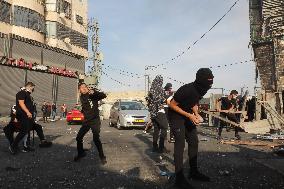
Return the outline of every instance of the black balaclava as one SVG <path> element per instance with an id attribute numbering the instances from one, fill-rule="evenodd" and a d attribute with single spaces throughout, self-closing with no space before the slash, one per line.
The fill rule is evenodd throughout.
<path id="1" fill-rule="evenodd" d="M 213 77 L 212 71 L 208 68 L 202 68 L 198 70 L 196 74 L 196 80 L 194 81 L 194 85 L 198 92 L 203 97 L 212 86 L 213 82 L 214 75 Z M 212 79 L 213 80 L 208 80 L 208 79 Z"/>

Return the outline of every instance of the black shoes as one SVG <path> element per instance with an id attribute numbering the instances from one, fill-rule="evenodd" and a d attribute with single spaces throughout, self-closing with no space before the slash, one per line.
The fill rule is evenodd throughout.
<path id="1" fill-rule="evenodd" d="M 24 149 L 23 147 L 22 152 L 26 153 L 29 152 L 34 152 L 35 150 L 35 149 L 29 146 L 24 146 Z"/>
<path id="2" fill-rule="evenodd" d="M 210 178 L 207 176 L 201 173 L 197 170 L 195 171 L 190 171 L 189 175 L 189 179 L 197 180 L 199 181 L 206 182 L 210 182 Z"/>
<path id="3" fill-rule="evenodd" d="M 184 175 L 182 171 L 178 173 L 176 173 L 175 186 L 180 189 L 192 189 L 194 188 L 187 180 Z"/>
<path id="4" fill-rule="evenodd" d="M 85 151 L 81 153 L 74 157 L 74 161 L 76 162 L 83 158 L 87 155 Z"/>
<path id="5" fill-rule="evenodd" d="M 47 148 L 52 146 L 52 142 L 46 141 L 42 141 L 39 145 L 39 147 L 43 148 Z"/>
<path id="6" fill-rule="evenodd" d="M 100 157 L 101 162 L 103 165 L 107 164 L 107 161 L 105 156 L 101 156 L 103 157 Z"/>
<path id="7" fill-rule="evenodd" d="M 159 150 L 158 146 L 153 146 L 152 151 L 153 152 L 158 152 Z"/>

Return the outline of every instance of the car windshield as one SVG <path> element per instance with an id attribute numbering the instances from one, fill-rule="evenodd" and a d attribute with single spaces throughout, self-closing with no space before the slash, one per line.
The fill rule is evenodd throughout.
<path id="1" fill-rule="evenodd" d="M 121 102 L 120 105 L 120 109 L 123 110 L 145 110 L 146 108 L 143 104 L 139 102 L 134 102 L 135 101 L 131 102 Z"/>

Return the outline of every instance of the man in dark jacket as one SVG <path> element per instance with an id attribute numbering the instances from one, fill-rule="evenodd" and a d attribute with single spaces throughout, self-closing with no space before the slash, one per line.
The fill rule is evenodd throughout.
<path id="1" fill-rule="evenodd" d="M 105 93 L 93 90 L 89 90 L 87 85 L 84 83 L 80 83 L 78 87 L 81 95 L 80 98 L 81 103 L 82 107 L 82 112 L 84 115 L 84 120 L 82 126 L 79 131 L 76 138 L 78 155 L 74 158 L 74 161 L 77 161 L 86 156 L 86 152 L 83 148 L 83 138 L 87 132 L 91 129 L 93 134 L 93 140 L 95 145 L 96 145 L 102 164 L 106 164 L 107 163 L 106 158 L 104 154 L 102 144 L 100 138 L 100 129 L 101 123 L 100 119 L 98 106 L 98 102 L 103 99 L 107 97 Z"/>
<path id="2" fill-rule="evenodd" d="M 207 92 L 212 86 L 214 76 L 209 68 L 200 68 L 196 74 L 196 79 L 194 82 L 184 85 L 177 90 L 172 99 L 169 103 L 169 118 L 172 125 L 175 139 L 174 150 L 174 157 L 176 178 L 175 183 L 178 188 L 184 188 L 188 189 L 193 187 L 188 183 L 183 173 L 183 154 L 185 146 L 185 140 L 188 144 L 188 154 L 190 170 L 189 174 L 189 178 L 202 181 L 210 181 L 210 178 L 204 175 L 198 171 L 197 159 L 198 151 L 198 137 L 196 128 L 200 121 L 200 116 L 197 110 L 197 105 L 199 101 Z"/>
<path id="3" fill-rule="evenodd" d="M 18 149 L 18 145 L 19 143 L 30 130 L 33 125 L 34 121 L 33 120 L 33 111 L 34 106 L 33 101 L 31 94 L 34 90 L 35 86 L 32 82 L 28 82 L 25 86 L 25 89 L 20 91 L 16 95 L 16 117 L 20 123 L 21 127 L 19 133 L 16 137 L 12 144 L 10 145 L 9 149 L 11 153 L 12 154 L 16 154 Z"/>

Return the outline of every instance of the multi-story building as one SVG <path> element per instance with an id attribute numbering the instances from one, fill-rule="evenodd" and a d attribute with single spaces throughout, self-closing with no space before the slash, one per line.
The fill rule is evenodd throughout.
<path id="1" fill-rule="evenodd" d="M 85 73 L 85 61 L 88 56 L 87 16 L 87 15 L 87 0 L 0 0 L 0 86 L 2 90 L 0 92 L 0 114 L 7 114 L 11 105 L 15 104 L 15 95 L 27 80 L 36 83 L 36 89 L 33 96 L 39 107 L 43 101 L 54 102 L 58 105 L 65 104 L 72 106 L 77 102 L 77 93 L 78 73 Z"/>
<path id="2" fill-rule="evenodd" d="M 279 113 L 283 113 L 284 87 L 284 0 L 250 0 L 251 41 L 254 52 L 255 59 L 257 70 L 259 74 L 263 93 L 265 96 L 263 100 L 268 101 Z"/>

